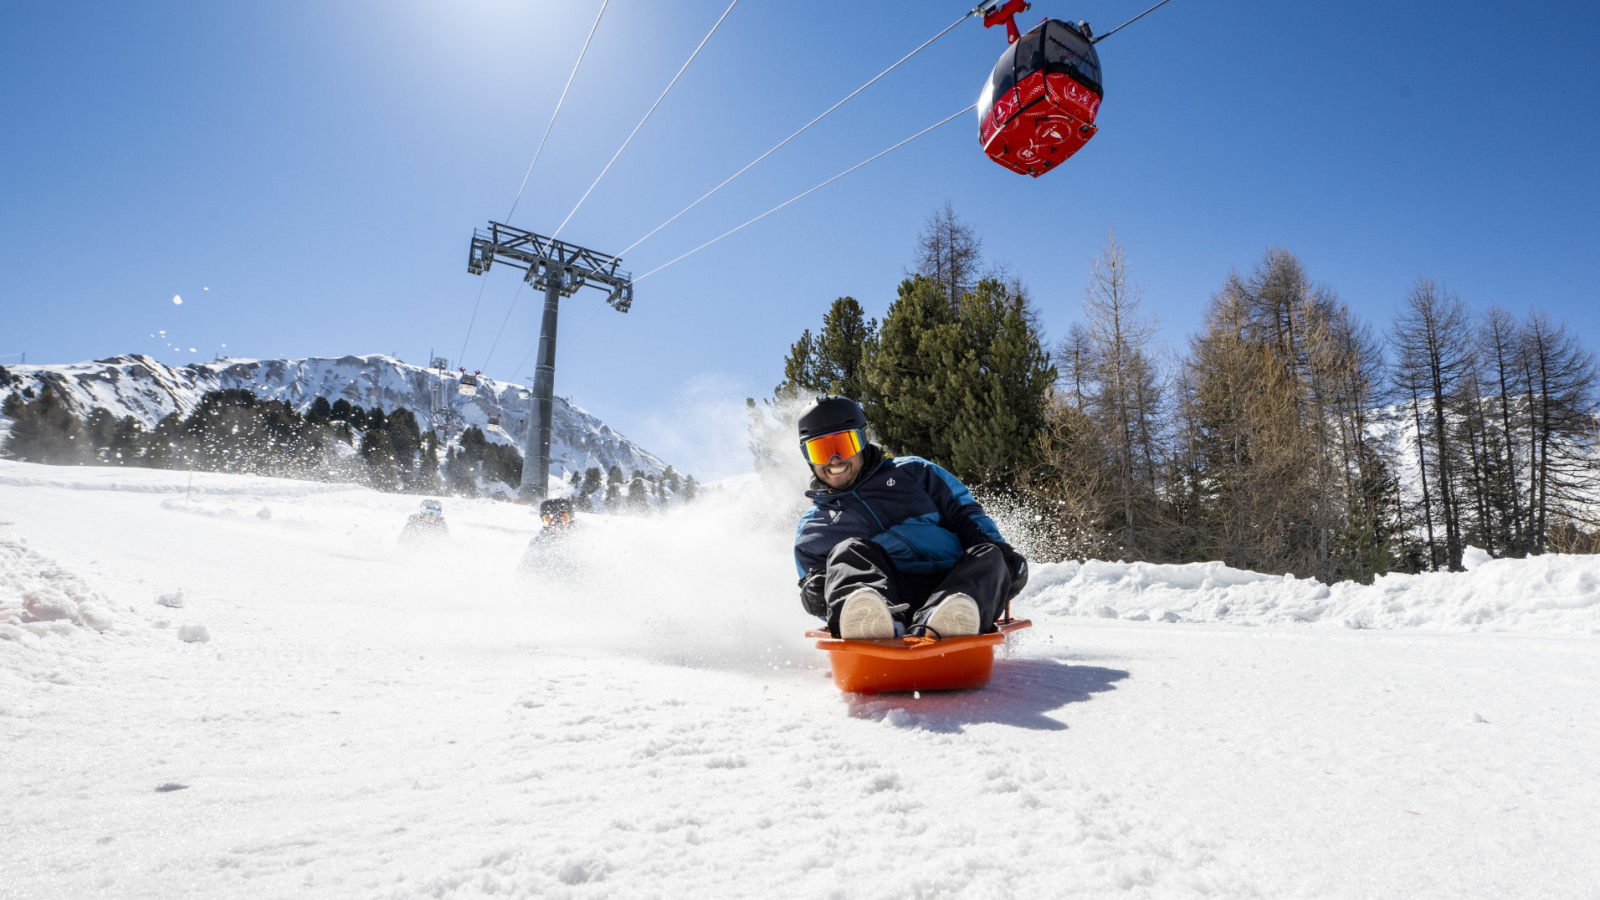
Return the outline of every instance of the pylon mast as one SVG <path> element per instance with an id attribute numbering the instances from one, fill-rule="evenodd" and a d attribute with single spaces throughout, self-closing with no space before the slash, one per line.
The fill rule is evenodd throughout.
<path id="1" fill-rule="evenodd" d="M 631 308 L 633 287 L 631 275 L 620 270 L 620 258 L 546 236 L 490 221 L 488 230 L 476 229 L 469 250 L 468 272 L 477 276 L 486 273 L 497 260 L 526 272 L 523 280 L 546 294 L 538 346 L 529 425 L 524 441 L 524 465 L 519 494 L 525 501 L 541 500 L 547 497 L 553 410 L 553 389 L 559 301 L 586 286 L 608 290 L 607 303 L 623 314 Z"/>

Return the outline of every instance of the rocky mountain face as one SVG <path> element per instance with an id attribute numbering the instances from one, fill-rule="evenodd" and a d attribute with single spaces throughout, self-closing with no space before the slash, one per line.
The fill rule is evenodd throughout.
<path id="1" fill-rule="evenodd" d="M 209 390 L 249 389 L 260 398 L 281 400 L 304 412 L 318 396 L 388 412 L 401 407 L 411 411 L 425 429 L 442 423 L 433 411 L 436 392 L 465 426 L 478 426 L 490 441 L 521 446 L 529 424 L 529 389 L 481 377 L 475 396 L 458 393 L 459 378 L 381 355 L 293 359 L 224 359 L 174 368 L 144 355 L 128 355 L 77 364 L 7 367 L 17 382 L 1 392 L 40 390 L 48 384 L 74 413 L 85 417 L 95 407 L 102 407 L 119 417 L 130 415 L 149 427 L 171 412 L 186 416 Z M 619 466 L 625 474 L 661 475 L 667 464 L 582 409 L 557 396 L 553 416 L 551 475 L 566 478 L 587 468 Z"/>

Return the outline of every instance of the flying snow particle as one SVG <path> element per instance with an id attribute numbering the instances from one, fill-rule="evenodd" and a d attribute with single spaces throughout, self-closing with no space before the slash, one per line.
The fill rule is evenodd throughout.
<path id="1" fill-rule="evenodd" d="M 222 348 L 226 348 L 227 346 L 224 342 L 221 346 Z"/>
<path id="2" fill-rule="evenodd" d="M 203 291 L 209 292 L 209 287 L 203 287 Z"/>
<path id="3" fill-rule="evenodd" d="M 189 347 L 189 352 L 193 353 L 196 352 L 196 348 L 191 347 L 190 349 Z"/>
<path id="4" fill-rule="evenodd" d="M 172 302 L 176 305 L 182 305 L 183 301 L 180 295 L 174 295 Z"/>

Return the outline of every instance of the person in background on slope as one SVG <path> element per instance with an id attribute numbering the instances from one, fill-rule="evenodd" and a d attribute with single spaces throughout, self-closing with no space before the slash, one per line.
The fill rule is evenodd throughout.
<path id="1" fill-rule="evenodd" d="M 427 499 L 422 501 L 420 509 L 408 518 L 400 538 L 401 542 L 429 541 L 448 537 L 448 527 L 443 517 L 442 504 L 437 499 Z"/>
<path id="2" fill-rule="evenodd" d="M 540 512 L 543 528 L 531 539 L 520 566 L 520 570 L 525 573 L 543 572 L 553 574 L 570 574 L 570 564 L 559 547 L 574 529 L 574 509 L 570 500 L 563 498 L 551 498 L 540 503 Z"/>
<path id="3" fill-rule="evenodd" d="M 800 446 L 814 476 L 807 496 L 813 501 L 796 530 L 795 551 L 805 611 L 825 619 L 831 635 L 848 639 L 883 639 L 905 634 L 941 638 L 992 632 L 1007 602 L 1027 583 L 1027 560 L 1004 540 L 995 524 L 960 481 L 941 467 L 920 457 L 891 457 L 868 437 L 866 417 L 855 400 L 823 395 L 807 406 L 798 419 Z"/>

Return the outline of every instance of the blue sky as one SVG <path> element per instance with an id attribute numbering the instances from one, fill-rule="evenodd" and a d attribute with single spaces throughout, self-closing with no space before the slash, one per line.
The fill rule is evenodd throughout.
<path id="1" fill-rule="evenodd" d="M 947 201 L 980 232 L 986 255 L 1028 283 L 1052 340 L 1076 318 L 1089 263 L 1113 226 L 1168 343 L 1180 346 L 1230 268 L 1249 269 L 1268 245 L 1283 245 L 1380 328 L 1418 274 L 1436 278 L 1474 307 L 1545 308 L 1600 347 L 1600 175 L 1600 64 L 1587 44 L 1600 29 L 1596 4 L 1206 2 L 1177 0 L 1100 45 L 1107 91 L 1097 137 L 1064 168 L 1035 181 L 1003 170 L 981 155 L 971 114 L 638 285 L 630 315 L 605 310 L 591 290 L 564 305 L 556 390 L 689 471 L 736 468 L 742 447 L 697 465 L 684 422 L 772 389 L 788 345 L 840 295 L 853 294 L 876 316 L 888 306 L 927 214 Z M 463 363 L 509 379 L 534 346 L 539 309 L 515 275 L 502 267 L 482 281 L 464 270 L 472 228 L 505 216 L 600 2 L 288 2 L 262 3 L 49 3 L 10 8 L 0 41 L 0 362 L 67 362 L 137 351 L 177 364 L 227 355 L 296 356 L 374 352 L 459 357 L 476 296 L 484 290 Z M 561 235 L 600 250 L 618 251 L 957 17 L 962 5 L 898 2 L 838 5 L 743 0 Z M 801 138 L 624 258 L 638 275 L 973 102 L 1005 39 L 971 19 Z M 727 3 L 612 0 L 512 223 L 545 232 L 560 222 Z M 1040 0 L 1024 18 L 1086 18 L 1102 32 L 1144 8 L 1146 0 Z"/>

